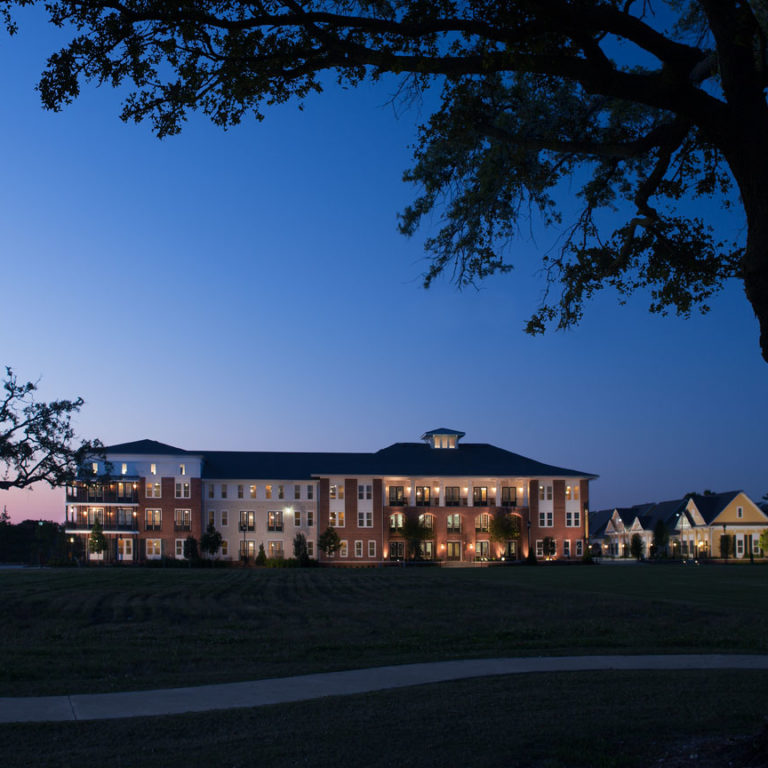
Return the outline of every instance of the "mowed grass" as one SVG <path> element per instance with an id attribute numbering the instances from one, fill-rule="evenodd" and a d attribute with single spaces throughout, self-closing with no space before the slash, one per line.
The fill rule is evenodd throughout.
<path id="1" fill-rule="evenodd" d="M 192 768 L 196 766 L 306 766 L 332 768 L 341 765 L 440 768 L 447 766 L 481 766 L 485 768 L 642 768 L 657 766 L 727 768 L 764 766 L 768 753 L 758 758 L 752 745 L 768 707 L 768 672 L 729 671 L 709 672 L 607 672 L 485 678 L 277 706 L 177 716 L 88 722 L 0 725 L 5 768 L 107 765 L 117 768 Z"/>
<path id="2" fill-rule="evenodd" d="M 0 696 L 22 696 L 183 686 L 391 664 L 475 657 L 624 653 L 768 653 L 768 566 L 696 567 L 677 565 L 460 569 L 385 568 L 381 569 L 242 570 L 110 569 L 0 571 L 2 654 L 0 665 Z"/>

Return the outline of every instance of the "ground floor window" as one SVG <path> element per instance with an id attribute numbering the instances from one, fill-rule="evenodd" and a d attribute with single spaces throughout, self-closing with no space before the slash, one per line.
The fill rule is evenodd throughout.
<path id="1" fill-rule="evenodd" d="M 571 557 L 571 544 L 570 540 L 563 540 L 563 555 L 566 559 Z"/>
<path id="2" fill-rule="evenodd" d="M 130 538 L 118 538 L 118 558 L 121 560 L 131 560 L 133 556 L 133 540 Z"/>
<path id="3" fill-rule="evenodd" d="M 175 539 L 175 558 L 180 559 L 184 559 L 184 539 Z"/>
<path id="4" fill-rule="evenodd" d="M 457 561 L 461 560 L 461 541 L 448 541 L 446 545 L 446 559 L 450 561 Z"/>
<path id="5" fill-rule="evenodd" d="M 226 539 L 222 539 L 221 542 L 221 553 L 223 557 L 227 557 L 228 555 L 228 542 Z"/>
<path id="6" fill-rule="evenodd" d="M 372 558 L 376 557 L 376 540 L 368 540 L 368 558 Z"/>
<path id="7" fill-rule="evenodd" d="M 487 560 L 490 555 L 490 548 L 489 541 L 483 540 L 476 542 L 476 558 L 482 560 Z"/>
<path id="8" fill-rule="evenodd" d="M 404 560 L 404 542 L 400 541 L 394 541 L 389 543 L 389 560 Z"/>
<path id="9" fill-rule="evenodd" d="M 576 557 L 582 557 L 583 555 L 583 541 L 579 540 L 578 539 L 575 543 L 575 553 Z"/>
<path id="10" fill-rule="evenodd" d="M 536 540 L 536 558 L 543 558 L 544 554 L 544 544 L 543 540 Z"/>
<path id="11" fill-rule="evenodd" d="M 736 553 L 737 557 L 744 557 L 744 537 L 741 535 L 736 535 Z"/>
<path id="12" fill-rule="evenodd" d="M 146 539 L 146 557 L 149 559 L 159 559 L 162 555 L 162 539 Z"/>
<path id="13" fill-rule="evenodd" d="M 255 541 L 249 540 L 240 541 L 240 545 L 239 550 L 241 559 L 251 559 L 255 557 L 256 553 Z"/>
<path id="14" fill-rule="evenodd" d="M 314 542 L 312 541 L 307 541 L 307 553 L 309 557 L 314 557 Z"/>
<path id="15" fill-rule="evenodd" d="M 280 559 L 284 557 L 283 545 L 283 541 L 268 541 L 268 558 L 278 558 Z"/>
<path id="16" fill-rule="evenodd" d="M 422 543 L 422 557 L 426 560 L 434 560 L 434 542 L 430 540 Z"/>
<path id="17" fill-rule="evenodd" d="M 340 557 L 344 558 L 348 558 L 348 541 L 343 539 L 340 543 L 339 553 Z"/>
<path id="18" fill-rule="evenodd" d="M 100 561 L 104 559 L 104 552 L 89 552 L 89 559 L 92 560 L 96 560 Z"/>
<path id="19" fill-rule="evenodd" d="M 354 544 L 354 556 L 357 558 L 363 558 L 363 540 L 356 540 Z"/>

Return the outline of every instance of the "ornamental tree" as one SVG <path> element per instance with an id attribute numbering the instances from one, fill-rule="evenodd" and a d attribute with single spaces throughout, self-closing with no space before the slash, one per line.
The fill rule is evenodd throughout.
<path id="1" fill-rule="evenodd" d="M 707 311 L 707 302 L 730 279 L 740 280 L 759 321 L 762 356 L 768 361 L 768 124 L 768 0 L 466 0 L 251 0 L 100 0 L 50 0 L 44 5 L 53 23 L 72 32 L 72 41 L 50 56 L 38 87 L 44 106 L 57 111 L 77 97 L 84 82 L 130 87 L 121 115 L 124 120 L 149 121 L 160 138 L 179 132 L 190 111 L 199 110 L 221 127 L 237 124 L 248 114 L 263 119 L 265 107 L 322 91 L 329 72 L 346 88 L 391 74 L 399 78 L 398 95 L 416 99 L 428 89 L 440 91 L 439 107 L 420 128 L 413 166 L 404 176 L 420 190 L 399 221 L 402 233 L 412 235 L 425 220 L 439 220 L 439 230 L 425 241 L 430 260 L 425 285 L 447 272 L 460 287 L 513 267 L 512 248 L 533 213 L 560 232 L 559 245 L 542 256 L 548 288 L 526 331 L 537 334 L 547 327 L 568 328 L 581 319 L 585 301 L 602 288 L 613 287 L 622 301 L 639 288 L 649 291 L 652 313 Z M 706 200 L 737 210 L 740 222 L 730 231 L 719 231 L 702 212 Z M 35 4 L 35 0 L 0 0 L 9 30 L 15 33 L 14 6 Z"/>
<path id="2" fill-rule="evenodd" d="M 0 490 L 27 487 L 37 482 L 46 482 L 52 487 L 60 486 L 74 479 L 86 459 L 101 455 L 101 443 L 97 441 L 82 441 L 77 444 L 71 420 L 84 404 L 83 398 L 42 402 L 36 400 L 37 383 L 32 382 L 20 383 L 10 367 L 6 367 L 0 398 Z"/>

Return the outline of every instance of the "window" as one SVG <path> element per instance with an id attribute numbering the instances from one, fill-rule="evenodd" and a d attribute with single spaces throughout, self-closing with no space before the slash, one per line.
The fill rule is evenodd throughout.
<path id="1" fill-rule="evenodd" d="M 208 485 L 208 498 L 213 500 L 214 496 L 215 485 L 211 483 L 211 484 Z"/>
<path id="2" fill-rule="evenodd" d="M 473 506 L 487 506 L 487 487 L 473 487 Z"/>
<path id="3" fill-rule="evenodd" d="M 460 487 L 445 487 L 445 502 L 446 506 L 460 506 Z"/>
<path id="4" fill-rule="evenodd" d="M 739 506 L 738 508 L 737 506 L 737 518 L 742 519 L 743 517 L 743 507 Z"/>
<path id="5" fill-rule="evenodd" d="M 369 485 L 358 485 L 358 500 L 368 500 L 372 499 L 372 485 L 368 484 Z"/>
<path id="6" fill-rule="evenodd" d="M 339 501 L 344 499 L 344 486 L 343 484 L 339 484 L 338 489 L 338 497 Z"/>
<path id="7" fill-rule="evenodd" d="M 389 506 L 404 506 L 404 486 L 389 486 Z"/>
<path id="8" fill-rule="evenodd" d="M 117 508 L 117 523 L 119 527 L 133 527 L 133 510 L 129 508 Z M 125 541 L 130 541 L 130 539 L 125 539 Z"/>
<path id="9" fill-rule="evenodd" d="M 295 510 L 294 511 L 294 524 L 297 528 L 301 526 L 301 511 L 297 509 Z"/>
<path id="10" fill-rule="evenodd" d="M 97 519 L 100 524 L 104 524 L 104 508 L 88 508 L 88 521 L 90 525 L 94 524 Z"/>
<path id="11" fill-rule="evenodd" d="M 539 527 L 553 527 L 553 511 L 539 511 Z"/>
<path id="12" fill-rule="evenodd" d="M 186 468 L 185 464 L 180 464 L 179 467 L 179 475 L 181 476 L 185 476 L 186 474 Z"/>
<path id="13" fill-rule="evenodd" d="M 475 558 L 481 560 L 488 560 L 490 553 L 490 546 L 489 541 L 483 540 L 476 542 Z"/>
<path id="14" fill-rule="evenodd" d="M 249 494 L 251 499 L 255 499 L 256 497 L 256 491 L 257 487 L 254 483 L 249 486 Z"/>
<path id="15" fill-rule="evenodd" d="M 543 558 L 544 554 L 543 540 L 536 540 L 536 558 Z"/>
<path id="16" fill-rule="evenodd" d="M 576 557 L 582 557 L 583 555 L 583 543 L 580 539 L 575 542 L 575 553 Z"/>
<path id="17" fill-rule="evenodd" d="M 460 513 L 453 513 L 448 515 L 447 516 L 447 531 L 450 535 L 450 533 L 461 533 L 461 517 Z"/>
<path id="18" fill-rule="evenodd" d="M 357 558 L 363 558 L 363 540 L 356 540 L 354 543 L 354 556 Z"/>
<path id="19" fill-rule="evenodd" d="M 283 499 L 285 498 L 284 491 L 284 486 L 282 485 L 278 485 L 278 499 Z"/>
<path id="20" fill-rule="evenodd" d="M 189 482 L 175 482 L 175 498 L 190 498 L 190 486 Z"/>
<path id="21" fill-rule="evenodd" d="M 221 513 L 221 524 L 224 528 L 228 526 L 228 511 L 226 510 L 222 510 Z"/>
<path id="22" fill-rule="evenodd" d="M 127 463 L 122 463 L 121 468 L 121 473 L 122 475 L 126 475 L 127 473 Z M 128 541 L 130 540 L 125 540 Z"/>
<path id="23" fill-rule="evenodd" d="M 117 485 L 117 496 L 118 500 L 136 500 L 134 496 L 134 488 L 131 483 L 118 482 Z"/>
<path id="24" fill-rule="evenodd" d="M 283 541 L 268 541 L 268 557 L 275 559 L 282 559 L 284 556 L 283 545 Z"/>
<path id="25" fill-rule="evenodd" d="M 174 528 L 178 531 L 191 531 L 191 509 L 174 509 Z"/>
<path id="26" fill-rule="evenodd" d="M 376 540 L 368 540 L 368 558 L 376 558 Z"/>
<path id="27" fill-rule="evenodd" d="M 425 528 L 431 531 L 434 527 L 434 515 L 430 514 L 420 514 L 419 517 L 419 524 Z"/>
<path id="28" fill-rule="evenodd" d="M 358 520 L 358 527 L 373 528 L 373 515 L 372 511 L 364 511 L 358 510 L 357 516 Z"/>
<path id="29" fill-rule="evenodd" d="M 244 497 L 244 487 L 242 484 L 238 484 L 237 487 L 237 498 L 239 499 L 243 499 Z"/>
<path id="30" fill-rule="evenodd" d="M 255 531 L 255 512 L 251 511 L 240 511 L 240 518 L 239 529 L 242 531 Z"/>
<path id="31" fill-rule="evenodd" d="M 242 560 L 251 559 L 255 557 L 256 551 L 255 541 L 239 541 L 239 547 L 240 559 Z"/>
<path id="32" fill-rule="evenodd" d="M 184 559 L 184 539 L 175 539 L 175 557 L 178 559 Z"/>
<path id="33" fill-rule="evenodd" d="M 566 500 L 579 500 L 579 485 L 580 484 L 576 483 L 572 485 L 566 485 L 565 496 Z"/>
<path id="34" fill-rule="evenodd" d="M 348 541 L 343 539 L 340 543 L 339 553 L 340 557 L 344 558 L 348 558 Z"/>
<path id="35" fill-rule="evenodd" d="M 421 543 L 422 553 L 422 558 L 426 560 L 434 560 L 434 541 L 425 541 Z"/>
<path id="36" fill-rule="evenodd" d="M 580 527 L 580 511 L 576 511 L 572 512 L 566 511 L 566 527 Z"/>
<path id="37" fill-rule="evenodd" d="M 227 557 L 228 555 L 228 542 L 226 539 L 222 539 L 221 542 L 221 552 L 223 557 Z"/>
<path id="38" fill-rule="evenodd" d="M 161 484 L 158 482 L 146 482 L 146 498 L 161 498 Z"/>
<path id="39" fill-rule="evenodd" d="M 150 472 L 152 475 L 156 475 L 157 473 L 157 465 L 154 463 L 153 462 L 150 466 Z"/>
<path id="40" fill-rule="evenodd" d="M 156 559 L 162 556 L 162 539 L 146 539 L 146 555 L 148 559 Z"/>
<path id="41" fill-rule="evenodd" d="M 389 543 L 389 559 L 399 561 L 404 559 L 405 548 L 404 546 L 405 542 L 401 541 L 393 541 Z"/>
<path id="42" fill-rule="evenodd" d="M 294 488 L 294 500 L 300 500 L 301 498 L 301 486 L 295 483 Z"/>
<path id="43" fill-rule="evenodd" d="M 476 516 L 475 521 L 475 528 L 476 532 L 488 532 L 489 528 L 490 516 L 488 513 L 483 513 Z"/>
<path id="44" fill-rule="evenodd" d="M 314 511 L 312 510 L 308 510 L 307 513 L 307 526 L 309 527 L 313 527 L 314 525 Z"/>
<path id="45" fill-rule="evenodd" d="M 92 465 L 92 474 L 94 474 L 94 475 L 98 473 L 98 462 L 93 462 Z"/>
<path id="46" fill-rule="evenodd" d="M 358 500 L 363 500 L 364 498 L 364 486 L 362 485 L 358 485 Z"/>
<path id="47" fill-rule="evenodd" d="M 563 555 L 566 559 L 571 557 L 571 549 L 570 544 L 571 544 L 570 540 L 563 540 Z"/>
<path id="48" fill-rule="evenodd" d="M 430 487 L 426 486 L 417 486 L 415 491 L 416 495 L 416 506 L 430 506 Z"/>
<path id="49" fill-rule="evenodd" d="M 744 557 L 744 537 L 741 535 L 736 535 L 736 557 Z"/>
<path id="50" fill-rule="evenodd" d="M 307 499 L 309 500 L 313 500 L 314 494 L 314 486 L 312 485 L 307 485 Z"/>
<path id="51" fill-rule="evenodd" d="M 517 491 L 516 487 L 502 487 L 502 498 L 501 500 L 502 506 L 511 506 L 513 507 L 517 505 Z"/>
<path id="52" fill-rule="evenodd" d="M 162 515 L 162 511 L 159 509 L 145 509 L 145 529 L 150 531 L 153 530 L 161 530 Z"/>
<path id="53" fill-rule="evenodd" d="M 265 486 L 265 498 L 267 499 L 271 499 L 272 497 L 272 486 L 273 485 L 269 484 Z"/>
<path id="54" fill-rule="evenodd" d="M 345 511 L 340 511 L 338 512 L 331 512 L 329 515 L 329 524 L 334 527 L 345 527 Z"/>
<path id="55" fill-rule="evenodd" d="M 539 500 L 552 500 L 553 496 L 553 488 L 551 484 L 547 485 L 539 484 Z"/>
<path id="56" fill-rule="evenodd" d="M 228 497 L 228 488 L 227 484 L 221 484 L 220 495 L 221 499 L 227 499 Z"/>
<path id="57" fill-rule="evenodd" d="M 314 542 L 312 541 L 308 541 L 306 542 L 307 546 L 307 553 L 309 557 L 314 557 Z"/>
<path id="58" fill-rule="evenodd" d="M 553 486 L 551 485 L 547 485 L 546 488 L 546 499 L 550 501 L 552 500 L 553 496 Z"/>
<path id="59" fill-rule="evenodd" d="M 268 511 L 268 531 L 283 531 L 283 515 L 282 511 Z"/>
<path id="60" fill-rule="evenodd" d="M 402 529 L 404 522 L 404 515 L 401 513 L 395 513 L 390 516 L 390 530 L 394 530 L 394 531 Z"/>
<path id="61" fill-rule="evenodd" d="M 215 525 L 215 513 L 213 510 L 209 510 L 208 517 L 208 524 L 211 525 Z"/>
<path id="62" fill-rule="evenodd" d="M 131 560 L 133 556 L 133 539 L 129 538 L 118 538 L 118 558 L 121 560 Z"/>

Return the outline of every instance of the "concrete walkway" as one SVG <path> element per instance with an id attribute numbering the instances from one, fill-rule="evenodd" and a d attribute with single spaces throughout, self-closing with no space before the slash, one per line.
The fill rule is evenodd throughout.
<path id="1" fill-rule="evenodd" d="M 668 655 L 537 657 L 465 660 L 403 665 L 194 687 L 113 693 L 21 698 L 0 698 L 0 723 L 88 720 L 167 715 L 235 708 L 245 708 L 390 689 L 477 677 L 531 673 L 615 670 L 665 670 L 768 669 L 768 655 Z"/>

